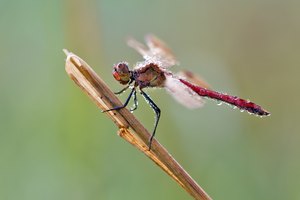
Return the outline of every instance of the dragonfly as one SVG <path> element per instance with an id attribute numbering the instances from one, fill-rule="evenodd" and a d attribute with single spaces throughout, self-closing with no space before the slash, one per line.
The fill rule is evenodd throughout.
<path id="1" fill-rule="evenodd" d="M 193 109 L 202 107 L 204 103 L 204 98 L 212 99 L 222 103 L 223 102 L 241 110 L 259 116 L 269 116 L 270 113 L 258 105 L 248 100 L 209 89 L 208 84 L 200 79 L 195 77 L 193 73 L 186 71 L 185 73 L 177 74 L 172 73 L 169 68 L 179 63 L 178 62 L 169 47 L 162 41 L 152 34 L 150 34 L 145 36 L 145 45 L 130 37 L 127 41 L 128 46 L 134 49 L 143 56 L 144 60 L 136 63 L 132 70 L 127 62 L 120 62 L 114 65 L 112 75 L 119 83 L 126 86 L 121 91 L 114 93 L 118 95 L 130 88 L 131 90 L 124 104 L 104 111 L 105 112 L 126 108 L 132 97 L 134 103 L 132 108 L 130 108 L 131 113 L 138 108 L 137 92 L 140 93 L 155 112 L 155 119 L 154 128 L 148 144 L 149 150 L 151 149 L 152 140 L 154 138 L 161 114 L 161 110 L 144 90 L 146 88 L 164 88 L 180 103 L 188 108 Z"/>

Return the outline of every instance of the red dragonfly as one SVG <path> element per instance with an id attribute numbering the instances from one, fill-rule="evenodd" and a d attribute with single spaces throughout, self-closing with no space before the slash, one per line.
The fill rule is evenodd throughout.
<path id="1" fill-rule="evenodd" d="M 154 129 L 149 140 L 149 151 L 151 148 L 151 144 L 157 128 L 160 117 L 161 111 L 147 93 L 142 89 L 152 87 L 166 88 L 169 93 L 180 103 L 189 108 L 194 109 L 202 106 L 204 102 L 203 97 L 212 99 L 232 105 L 234 108 L 238 108 L 242 111 L 246 111 L 251 114 L 254 114 L 258 116 L 267 116 L 271 114 L 258 105 L 248 100 L 245 100 L 238 97 L 225 94 L 208 89 L 206 84 L 203 82 L 196 84 L 192 83 L 192 78 L 194 75 L 190 72 L 179 75 L 180 74 L 174 74 L 168 70 L 172 66 L 178 63 L 175 57 L 171 51 L 166 45 L 166 44 L 153 35 L 147 35 L 145 38 L 146 46 L 133 39 L 127 41 L 128 45 L 134 49 L 143 56 L 144 61 L 136 63 L 132 70 L 129 69 L 128 63 L 124 62 L 121 62 L 113 66 L 113 76 L 121 85 L 128 85 L 120 91 L 114 94 L 121 94 L 129 88 L 132 89 L 125 103 L 121 106 L 106 110 L 104 112 L 121 109 L 126 107 L 133 96 L 134 106 L 129 110 L 132 112 L 137 109 L 138 103 L 136 94 L 137 89 L 156 113 Z"/>

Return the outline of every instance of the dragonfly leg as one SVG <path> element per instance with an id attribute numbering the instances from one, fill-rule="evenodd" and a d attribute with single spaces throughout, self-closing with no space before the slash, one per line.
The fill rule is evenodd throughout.
<path id="1" fill-rule="evenodd" d="M 138 105 L 137 95 L 136 94 L 136 89 L 133 94 L 133 98 L 134 102 L 133 108 L 130 109 L 131 113 L 132 112 L 137 109 Z"/>
<path id="2" fill-rule="evenodd" d="M 128 104 L 132 96 L 136 91 L 136 89 L 137 88 L 133 87 L 128 97 L 125 102 L 122 106 L 118 106 L 107 110 L 102 111 L 102 112 L 106 112 L 114 110 L 119 110 L 126 107 Z"/>
<path id="3" fill-rule="evenodd" d="M 117 92 L 114 92 L 114 94 L 118 95 L 124 92 L 128 89 L 130 85 L 128 85 L 121 90 Z"/>
<path id="4" fill-rule="evenodd" d="M 130 86 L 130 85 L 133 81 L 134 80 L 130 80 L 130 83 L 129 81 L 128 85 L 118 92 L 113 93 L 117 95 L 118 95 L 126 91 Z"/>
<path id="5" fill-rule="evenodd" d="M 156 113 L 155 124 L 153 132 L 149 140 L 149 150 L 151 150 L 151 146 L 153 138 L 154 138 L 158 123 L 160 118 L 161 112 L 160 108 L 158 108 L 158 107 L 153 101 L 146 93 L 141 90 L 140 90 L 142 95 L 143 95 L 147 102 L 149 103 L 151 107 L 155 112 Z"/>

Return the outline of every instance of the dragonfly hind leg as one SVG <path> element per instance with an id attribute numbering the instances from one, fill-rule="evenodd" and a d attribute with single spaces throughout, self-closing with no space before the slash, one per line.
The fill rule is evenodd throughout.
<path id="1" fill-rule="evenodd" d="M 160 108 L 159 108 L 147 94 L 141 90 L 140 91 L 141 93 L 146 100 L 150 105 L 153 110 L 155 111 L 156 115 L 155 120 L 155 124 L 153 132 L 149 140 L 149 150 L 148 148 L 149 152 L 151 149 L 152 141 L 155 135 L 158 123 L 160 118 L 161 112 Z"/>

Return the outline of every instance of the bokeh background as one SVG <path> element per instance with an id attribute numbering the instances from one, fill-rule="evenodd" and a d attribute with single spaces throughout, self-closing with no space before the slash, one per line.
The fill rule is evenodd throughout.
<path id="1" fill-rule="evenodd" d="M 299 110 L 300 18 L 300 1 L 292 0 L 216 1 L 180 0 L 152 1 L 139 0 L 119 1 L 86 1 L 72 0 L 60 1 L 14 1 L 0 0 L 0 199 L 44 200 L 51 199 L 99 199 L 103 200 L 128 199 L 192 199 L 189 195 L 148 159 L 117 136 L 115 126 L 67 76 L 64 70 L 65 56 L 61 49 L 66 48 L 86 60 L 115 92 L 122 87 L 111 77 L 111 68 L 114 63 L 125 60 L 132 64 L 142 58 L 125 44 L 126 37 L 132 36 L 141 41 L 146 33 L 153 33 L 165 41 L 173 50 L 181 64 L 172 70 L 188 69 L 199 74 L 207 80 L 214 89 L 247 98 L 263 106 L 273 114 L 269 117 L 261 118 L 242 113 L 225 105 L 217 106 L 216 102 L 208 101 L 203 109 L 189 110 L 176 103 L 164 90 L 154 90 L 148 92 L 162 109 L 162 117 L 156 137 L 214 199 L 265 199 L 300 199 L 300 135 Z M 135 114 L 150 131 L 153 127 L 154 114 L 141 97 L 139 107 Z M 121 95 L 120 99 L 125 100 L 126 95 Z"/>

